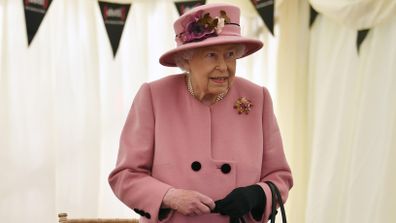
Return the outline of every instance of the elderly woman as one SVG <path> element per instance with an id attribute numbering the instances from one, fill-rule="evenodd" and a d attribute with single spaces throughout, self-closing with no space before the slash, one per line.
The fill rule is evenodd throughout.
<path id="1" fill-rule="evenodd" d="M 266 222 L 270 214 L 272 202 L 271 191 L 265 181 L 272 181 L 279 189 L 284 202 L 293 183 L 290 169 L 284 155 L 279 129 L 273 111 L 272 101 L 267 89 L 242 78 L 235 77 L 236 59 L 249 55 L 262 48 L 262 42 L 240 36 L 239 16 L 240 10 L 236 6 L 225 4 L 210 4 L 195 8 L 178 18 L 174 25 L 177 47 L 160 57 L 160 64 L 167 66 L 180 66 L 186 73 L 171 76 L 149 83 L 144 83 L 135 97 L 121 136 L 118 159 L 116 167 L 109 176 L 109 182 L 116 196 L 129 207 L 142 216 L 140 222 L 174 222 L 178 223 L 203 222 L 235 222 L 239 219 L 249 222 Z"/>

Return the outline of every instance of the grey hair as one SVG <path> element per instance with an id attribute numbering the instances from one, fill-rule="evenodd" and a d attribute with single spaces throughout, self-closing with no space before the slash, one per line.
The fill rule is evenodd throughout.
<path id="1" fill-rule="evenodd" d="M 178 53 L 174 56 L 174 61 L 175 63 L 181 70 L 186 71 L 185 65 L 186 61 L 190 60 L 191 59 L 198 48 L 192 48 L 194 49 L 186 50 L 182 51 Z M 243 44 L 237 44 L 235 45 L 236 53 L 236 58 L 238 59 L 244 55 L 246 48 L 247 47 Z"/>
<path id="2" fill-rule="evenodd" d="M 174 61 L 175 63 L 181 70 L 186 71 L 185 65 L 186 61 L 191 60 L 195 52 L 195 49 L 191 49 L 189 50 L 185 50 L 178 53 L 174 56 Z"/>

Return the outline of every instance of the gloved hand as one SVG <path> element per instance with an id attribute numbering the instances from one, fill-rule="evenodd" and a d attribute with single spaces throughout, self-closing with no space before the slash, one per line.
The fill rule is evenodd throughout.
<path id="1" fill-rule="evenodd" d="M 231 218 L 230 216 L 230 222 L 228 223 L 241 223 L 239 218 Z"/>
<path id="2" fill-rule="evenodd" d="M 216 205 L 214 211 L 221 214 L 230 216 L 231 219 L 239 218 L 242 217 L 251 211 L 253 216 L 256 220 L 260 220 L 265 208 L 266 201 L 266 197 L 264 192 L 260 185 L 255 184 L 249 186 L 236 188 L 224 198 L 220 200 L 215 201 Z"/>

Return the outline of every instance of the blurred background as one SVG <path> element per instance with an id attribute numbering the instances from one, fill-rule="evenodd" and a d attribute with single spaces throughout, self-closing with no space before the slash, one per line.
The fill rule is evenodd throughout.
<path id="1" fill-rule="evenodd" d="M 98 0 L 0 0 L 0 221 L 7 223 L 39 222 L 44 223 L 57 222 L 57 212 L 68 212 L 70 216 L 87 217 L 138 217 L 113 195 L 107 182 L 107 176 L 115 164 L 120 133 L 134 96 L 141 84 L 181 71 L 175 68 L 167 68 L 160 65 L 157 58 L 174 46 L 173 22 L 179 15 L 174 0 L 112 0 L 106 2 L 129 5 L 123 21 L 119 43 L 110 42 L 108 23 Z M 291 166 L 295 182 L 286 205 L 289 223 L 351 223 L 396 222 L 396 110 L 396 1 L 392 0 L 235 0 L 223 1 L 207 0 L 206 3 L 227 2 L 241 7 L 241 23 L 243 35 L 262 40 L 265 47 L 255 54 L 238 61 L 237 74 L 269 89 L 273 98 L 288 160 Z M 274 36 L 264 21 L 262 7 L 273 4 Z M 33 15 L 28 28 L 29 16 L 34 12 L 44 14 L 40 19 Z"/>

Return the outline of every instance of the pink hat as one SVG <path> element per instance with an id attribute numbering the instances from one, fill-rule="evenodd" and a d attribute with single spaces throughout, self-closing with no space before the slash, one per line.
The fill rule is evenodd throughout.
<path id="1" fill-rule="evenodd" d="M 176 67 L 174 56 L 181 51 L 188 50 L 200 47 L 223 44 L 241 44 L 245 46 L 245 50 L 241 57 L 244 57 L 253 53 L 260 49 L 264 45 L 261 41 L 253 39 L 242 37 L 240 33 L 240 9 L 234 5 L 226 4 L 207 4 L 194 8 L 178 18 L 174 24 L 174 31 L 175 29 L 177 47 L 167 52 L 160 57 L 159 62 L 165 66 Z"/>

